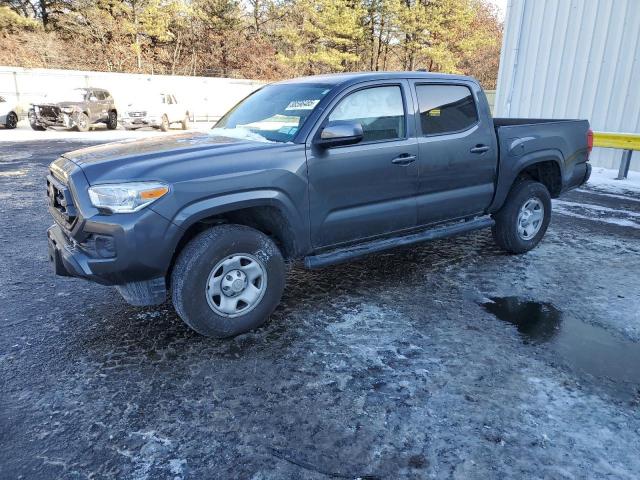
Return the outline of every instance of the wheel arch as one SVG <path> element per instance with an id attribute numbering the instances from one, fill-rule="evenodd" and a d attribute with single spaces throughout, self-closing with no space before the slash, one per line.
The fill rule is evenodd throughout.
<path id="1" fill-rule="evenodd" d="M 180 227 L 182 234 L 175 242 L 168 274 L 172 270 L 175 260 L 186 244 L 200 232 L 215 225 L 226 224 L 236 224 L 248 226 L 262 232 L 273 239 L 280 249 L 285 259 L 292 259 L 301 257 L 308 249 L 308 237 L 304 231 L 308 232 L 292 202 L 280 192 L 264 191 L 260 192 L 247 192 L 203 200 L 187 206 L 175 216 L 173 222 Z M 247 198 L 248 194 L 252 194 L 253 198 Z"/>
<path id="2" fill-rule="evenodd" d="M 517 158 L 508 157 L 508 162 L 514 161 L 509 165 L 501 161 L 498 171 L 498 178 L 494 198 L 488 209 L 489 213 L 493 213 L 500 209 L 504 203 L 510 190 L 516 182 L 523 178 L 533 179 L 545 185 L 554 199 L 561 193 L 564 175 L 564 158 L 561 152 L 555 149 L 535 151 Z"/>

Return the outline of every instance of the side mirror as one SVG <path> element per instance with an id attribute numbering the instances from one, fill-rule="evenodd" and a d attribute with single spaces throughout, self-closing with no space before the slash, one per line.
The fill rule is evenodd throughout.
<path id="1" fill-rule="evenodd" d="M 320 147 L 327 148 L 338 146 L 350 145 L 358 143 L 362 140 L 364 136 L 361 124 L 345 121 L 334 121 L 325 126 L 321 132 L 315 143 Z"/>

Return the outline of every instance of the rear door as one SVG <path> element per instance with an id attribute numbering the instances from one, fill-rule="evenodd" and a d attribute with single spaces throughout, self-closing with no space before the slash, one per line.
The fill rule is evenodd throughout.
<path id="1" fill-rule="evenodd" d="M 479 87 L 472 82 L 448 83 L 412 80 L 417 107 L 416 115 L 419 147 L 419 183 L 417 199 L 418 225 L 425 225 L 483 213 L 491 202 L 494 192 L 494 183 L 497 165 L 497 150 L 496 139 L 487 104 Z"/>
<path id="2" fill-rule="evenodd" d="M 92 100 L 91 104 L 93 113 L 92 117 L 92 122 L 99 121 L 105 121 L 108 116 L 108 102 L 106 98 L 105 92 L 101 90 L 92 90 L 92 98 L 95 98 L 95 101 Z"/>
<path id="3" fill-rule="evenodd" d="M 172 103 L 172 113 L 174 117 L 176 123 L 177 122 L 183 121 L 185 116 L 185 111 L 182 106 L 178 102 L 175 96 L 176 95 L 170 95 L 170 96 Z"/>
<path id="4" fill-rule="evenodd" d="M 330 104 L 324 117 L 309 138 L 315 138 L 323 126 L 332 121 L 347 121 L 361 123 L 365 137 L 359 144 L 321 149 L 310 140 L 307 144 L 308 173 L 310 185 L 311 238 L 314 247 L 320 248 L 386 234 L 416 227 L 416 197 L 418 182 L 417 158 L 418 149 L 412 112 L 413 108 L 407 82 L 399 80 L 385 82 L 365 83 L 350 87 Z"/>

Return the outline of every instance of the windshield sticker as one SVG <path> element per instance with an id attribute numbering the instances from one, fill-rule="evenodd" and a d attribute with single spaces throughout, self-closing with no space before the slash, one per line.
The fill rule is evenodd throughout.
<path id="1" fill-rule="evenodd" d="M 319 102 L 319 100 L 313 99 L 307 99 L 303 100 L 297 100 L 291 101 L 285 109 L 286 111 L 293 110 L 312 110 Z"/>
<path id="2" fill-rule="evenodd" d="M 294 135 L 298 129 L 298 127 L 296 126 L 283 126 L 277 131 L 280 133 L 282 133 L 288 135 Z"/>

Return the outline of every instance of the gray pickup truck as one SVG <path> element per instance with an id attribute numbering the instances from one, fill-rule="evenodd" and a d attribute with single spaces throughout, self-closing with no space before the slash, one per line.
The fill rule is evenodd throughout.
<path id="1" fill-rule="evenodd" d="M 510 253 L 523 253 L 535 247 L 545 234 L 551 215 L 551 199 L 586 182 L 591 170 L 588 161 L 593 141 L 587 120 L 492 119 L 486 97 L 474 78 L 419 72 L 341 74 L 303 78 L 264 86 L 234 107 L 210 131 L 102 145 L 67 153 L 52 163 L 47 179 L 49 207 L 56 223 L 48 230 L 50 258 L 58 275 L 78 277 L 115 287 L 133 305 L 159 304 L 170 294 L 178 315 L 198 333 L 216 337 L 232 336 L 261 325 L 278 305 L 285 285 L 285 261 L 301 259 L 307 268 L 320 268 L 383 250 L 490 227 L 498 245 Z"/>

